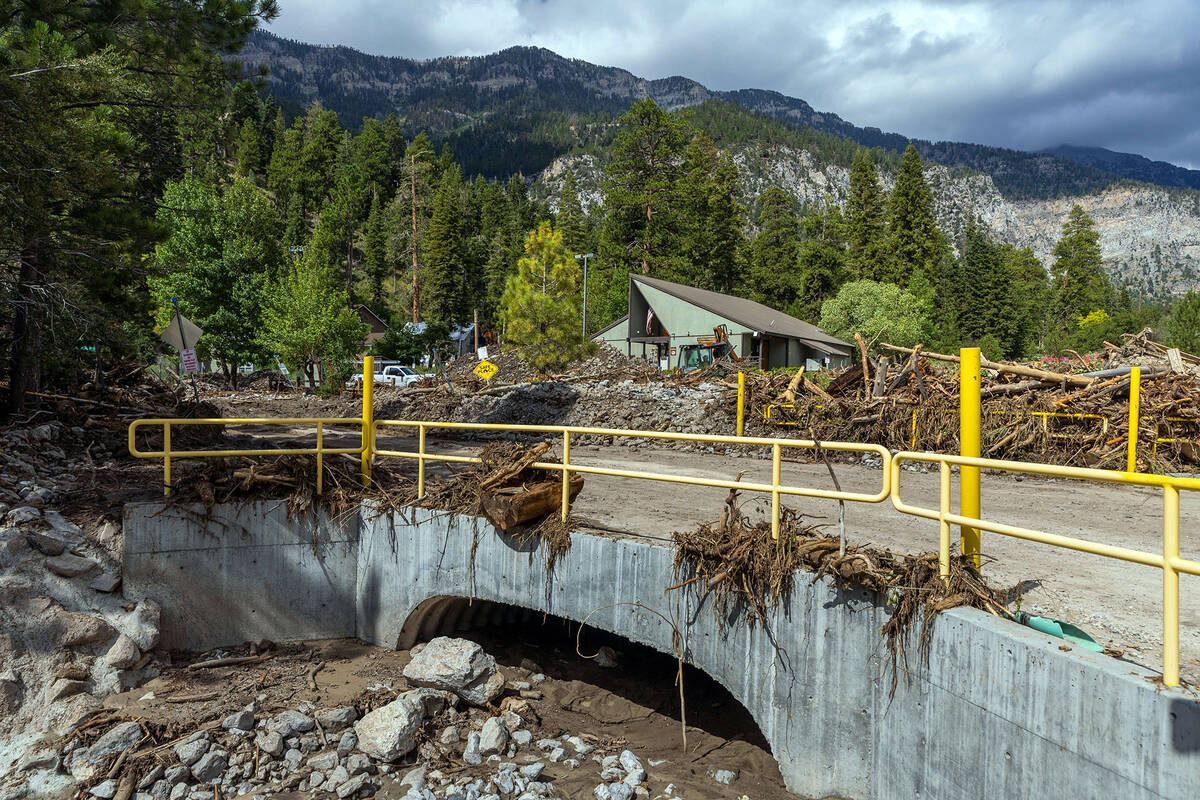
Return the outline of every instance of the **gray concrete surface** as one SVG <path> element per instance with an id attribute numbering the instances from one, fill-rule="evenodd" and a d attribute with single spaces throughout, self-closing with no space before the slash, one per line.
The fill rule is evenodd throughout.
<path id="1" fill-rule="evenodd" d="M 140 531 L 126 546 L 126 593 L 154 597 L 164 604 L 164 630 L 217 638 L 216 625 L 197 626 L 196 618 L 234 611 L 243 598 L 291 598 L 271 605 L 272 638 L 312 639 L 314 627 L 340 628 L 384 647 L 405 646 L 423 633 L 454 626 L 469 596 L 583 621 L 670 654 L 676 630 L 684 641 L 688 661 L 720 681 L 753 715 L 772 748 L 789 788 L 803 797 L 896 798 L 1098 797 L 1191 799 L 1200 785 L 1200 701 L 1192 694 L 1157 686 L 1150 671 L 1102 655 L 1060 648 L 1062 641 L 975 611 L 957 608 L 938 617 L 928 666 L 916 659 L 915 633 L 907 670 L 890 698 L 886 648 L 878 632 L 887 612 L 877 596 L 801 579 L 789 601 L 773 609 L 768 627 L 751 626 L 741 612 L 719 622 L 694 586 L 664 598 L 663 587 L 674 583 L 670 548 L 643 538 L 576 533 L 572 548 L 547 576 L 541 551 L 530 552 L 480 520 L 419 509 L 407 515 L 359 516 L 357 546 L 348 520 L 334 530 L 323 520 L 314 529 L 330 543 L 313 551 L 314 524 L 278 516 L 282 509 L 263 505 L 215 509 L 212 515 L 155 516 L 158 505 L 130 507 L 126 527 Z M 212 576 L 207 583 L 187 582 L 192 571 Z M 234 633 L 233 619 L 220 633 Z M 303 541 L 310 556 L 296 552 Z"/>
<path id="2" fill-rule="evenodd" d="M 126 597 L 151 597 L 164 605 L 160 645 L 167 649 L 204 649 L 266 639 L 278 641 L 329 638 L 355 635 L 354 606 L 359 514 L 353 513 L 338 519 L 290 519 L 284 502 L 260 502 L 211 508 L 144 504 L 126 506 L 123 534 L 123 577 Z"/>

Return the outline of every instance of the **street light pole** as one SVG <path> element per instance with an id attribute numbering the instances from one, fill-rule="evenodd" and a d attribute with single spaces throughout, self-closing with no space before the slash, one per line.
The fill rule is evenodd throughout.
<path id="1" fill-rule="evenodd" d="M 574 256 L 576 260 L 582 260 L 583 264 L 583 292 L 582 315 L 582 343 L 586 346 L 587 338 L 587 312 L 588 260 L 595 257 L 595 253 L 589 253 Z"/>

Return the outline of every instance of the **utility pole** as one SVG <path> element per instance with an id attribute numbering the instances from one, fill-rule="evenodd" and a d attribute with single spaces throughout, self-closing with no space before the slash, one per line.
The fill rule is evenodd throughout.
<path id="1" fill-rule="evenodd" d="M 588 260 L 595 257 L 595 253 L 589 253 L 574 256 L 576 260 L 582 260 L 583 266 L 582 330 L 582 343 L 586 346 L 587 340 L 587 312 Z"/>

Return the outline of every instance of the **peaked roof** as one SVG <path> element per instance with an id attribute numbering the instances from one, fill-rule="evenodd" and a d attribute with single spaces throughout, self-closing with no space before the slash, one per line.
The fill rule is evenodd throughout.
<path id="1" fill-rule="evenodd" d="M 850 355 L 853 347 L 848 343 L 826 334 L 816 326 L 795 318 L 757 302 L 637 274 L 630 274 L 631 281 L 642 283 L 756 331 L 795 338 L 842 355 Z"/>

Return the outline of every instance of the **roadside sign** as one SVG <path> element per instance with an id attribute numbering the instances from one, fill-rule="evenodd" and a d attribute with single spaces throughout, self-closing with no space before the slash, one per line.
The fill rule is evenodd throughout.
<path id="1" fill-rule="evenodd" d="M 494 375 L 498 372 L 499 368 L 493 363 L 484 359 L 477 365 L 473 371 L 477 375 L 485 381 L 490 381 Z"/>
<path id="2" fill-rule="evenodd" d="M 488 350 L 486 346 L 482 346 L 477 349 L 477 358 L 481 361 L 487 360 L 488 356 Z"/>
<path id="3" fill-rule="evenodd" d="M 181 351 L 181 364 L 183 372 L 189 374 L 199 372 L 199 367 L 196 352 L 192 347 Z"/>
<path id="4" fill-rule="evenodd" d="M 177 350 L 183 350 L 185 342 L 189 347 L 193 347 L 204 331 L 199 327 L 181 315 L 177 315 L 160 335 L 160 339 Z M 183 336 L 181 339 L 181 324 Z"/>

